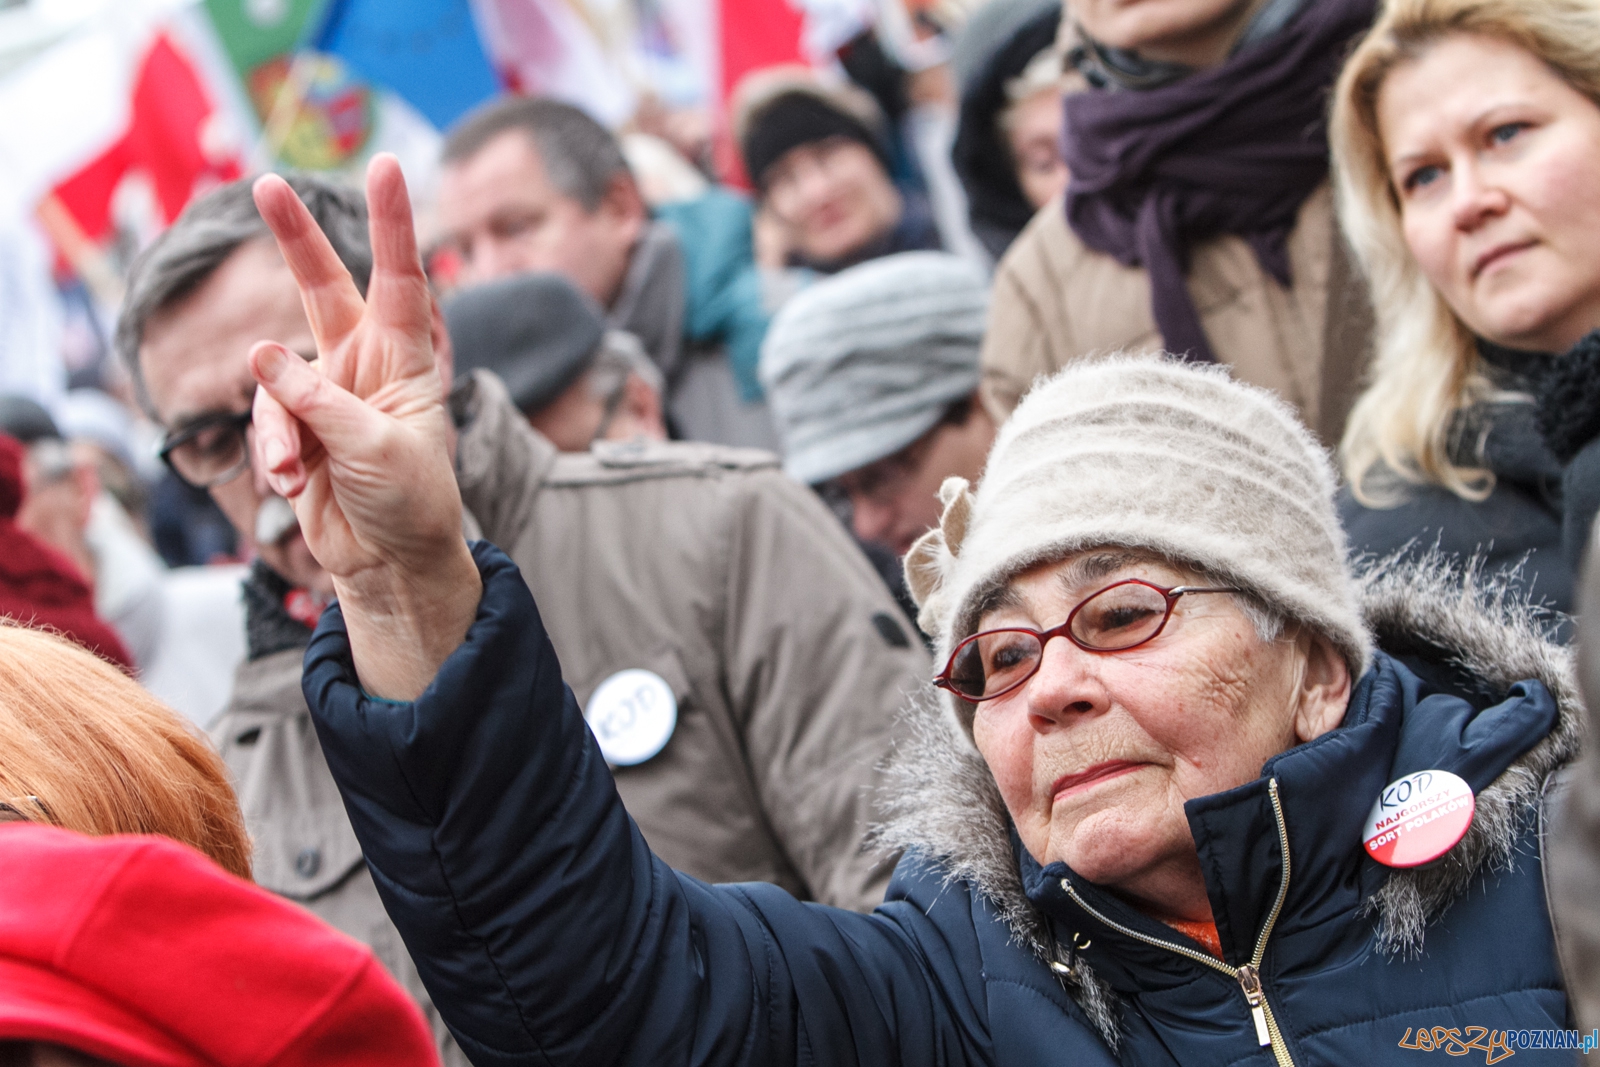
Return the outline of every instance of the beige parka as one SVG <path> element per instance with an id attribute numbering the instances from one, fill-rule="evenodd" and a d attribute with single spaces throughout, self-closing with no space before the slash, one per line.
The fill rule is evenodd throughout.
<path id="1" fill-rule="evenodd" d="M 1337 444 L 1369 358 L 1372 322 L 1365 284 L 1353 264 L 1335 220 L 1330 189 L 1325 183 L 1304 202 L 1287 246 L 1294 285 L 1287 290 L 1261 268 L 1247 242 L 1230 234 L 1198 243 L 1192 250 L 1188 286 L 1212 348 L 1245 381 L 1273 390 L 1294 406 L 1327 446 Z M 1040 210 L 1001 260 L 995 272 L 988 329 L 982 353 L 982 397 L 992 416 L 1003 422 L 1035 379 L 1084 357 L 1161 349 L 1162 343 L 1151 307 L 1151 287 L 1146 272 L 1086 247 L 1070 228 L 1059 196 Z"/>

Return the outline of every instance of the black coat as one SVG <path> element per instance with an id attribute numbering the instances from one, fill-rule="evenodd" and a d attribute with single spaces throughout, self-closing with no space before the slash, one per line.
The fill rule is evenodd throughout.
<path id="1" fill-rule="evenodd" d="M 1272 1064 L 1233 969 L 1264 943 L 1260 972 L 1285 1055 L 1299 1064 L 1414 1064 L 1408 1040 L 1423 1027 L 1487 1046 L 1513 1029 L 1562 1027 L 1567 1012 L 1544 903 L 1535 811 L 1546 775 L 1573 752 L 1573 698 L 1558 653 L 1529 630 L 1491 619 L 1428 582 L 1368 586 L 1372 620 L 1408 631 L 1414 609 L 1434 627 L 1418 644 L 1448 646 L 1458 675 L 1436 685 L 1384 654 L 1358 684 L 1343 727 L 1270 760 L 1258 781 L 1187 804 L 1228 962 L 1205 958 L 1196 944 L 1090 886 L 1060 863 L 1042 869 L 1017 850 L 985 767 L 961 734 L 932 713 L 907 758 L 908 799 L 891 832 L 911 845 L 882 906 L 870 916 L 798 902 L 772 885 L 705 885 L 657 861 L 622 807 L 518 571 L 499 551 L 481 541 L 473 550 L 485 582 L 478 615 L 464 642 L 413 704 L 368 698 L 356 679 L 339 609 L 325 613 L 307 655 L 304 685 L 320 739 L 379 889 L 437 1005 L 475 1064 L 973 1065 Z M 1367 859 L 1358 836 L 1367 811 L 1386 781 L 1425 767 L 1453 770 L 1478 790 L 1480 821 L 1434 871 L 1391 872 Z M 1182 952 L 1150 946 L 1139 934 L 1178 945 Z M 1289 886 L 1281 912 L 1271 906 L 1281 884 Z"/>

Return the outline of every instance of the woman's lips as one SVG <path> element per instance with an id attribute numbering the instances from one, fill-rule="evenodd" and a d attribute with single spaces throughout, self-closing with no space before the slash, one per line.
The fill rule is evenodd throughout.
<path id="1" fill-rule="evenodd" d="M 1481 276 L 1489 267 L 1502 260 L 1531 247 L 1535 242 L 1531 240 L 1516 242 L 1510 242 L 1492 248 L 1481 254 L 1474 263 L 1472 270 L 1472 276 L 1474 280 Z"/>
<path id="2" fill-rule="evenodd" d="M 1073 793 L 1085 790 L 1104 781 L 1144 767 L 1146 763 L 1123 760 L 1111 760 L 1094 765 L 1082 771 L 1064 776 L 1057 780 L 1053 788 L 1053 799 L 1058 800 Z"/>

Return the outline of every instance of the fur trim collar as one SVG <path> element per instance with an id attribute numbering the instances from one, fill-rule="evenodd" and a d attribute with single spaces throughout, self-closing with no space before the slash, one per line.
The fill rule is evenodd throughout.
<path id="1" fill-rule="evenodd" d="M 1502 694 L 1516 681 L 1533 677 L 1547 686 L 1559 705 L 1559 718 L 1550 733 L 1477 796 L 1475 819 L 1466 836 L 1441 864 L 1425 870 L 1394 871 L 1366 907 L 1378 920 L 1378 948 L 1391 956 L 1420 955 L 1426 929 L 1481 870 L 1510 867 L 1517 833 L 1538 804 L 1547 776 L 1576 756 L 1583 735 L 1584 713 L 1571 651 L 1544 636 L 1551 615 L 1516 597 L 1509 575 L 1486 575 L 1478 564 L 1461 567 L 1435 555 L 1409 564 L 1386 559 L 1359 578 L 1363 615 L 1381 648 L 1427 652 L 1427 658 L 1468 676 L 1488 694 Z M 1060 974 L 1069 991 L 1113 1051 L 1119 1046 L 1115 994 L 1079 961 L 1062 962 L 1046 921 L 1024 895 L 1004 805 L 986 765 L 935 689 L 927 687 L 907 713 L 911 726 L 889 766 L 886 822 L 876 831 L 879 842 L 925 858 L 941 868 L 948 882 L 977 886 L 1021 943 Z"/>

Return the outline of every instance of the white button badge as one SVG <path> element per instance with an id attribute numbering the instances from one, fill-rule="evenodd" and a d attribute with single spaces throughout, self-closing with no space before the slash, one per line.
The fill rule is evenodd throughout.
<path id="1" fill-rule="evenodd" d="M 1429 769 L 1408 775 L 1387 785 L 1372 806 L 1362 837 L 1368 854 L 1378 863 L 1397 868 L 1418 867 L 1435 861 L 1450 851 L 1468 831 L 1475 813 L 1475 798 L 1470 786 L 1459 776 L 1445 770 Z"/>
<path id="2" fill-rule="evenodd" d="M 606 760 L 614 766 L 633 766 L 649 760 L 662 750 L 676 728 L 677 704 L 672 689 L 664 679 L 651 671 L 635 668 L 623 670 L 609 677 L 594 690 L 585 709 L 585 718 Z"/>

